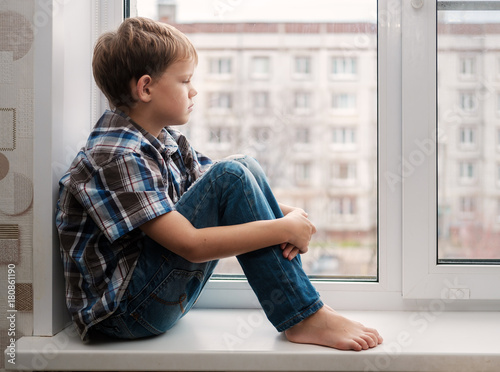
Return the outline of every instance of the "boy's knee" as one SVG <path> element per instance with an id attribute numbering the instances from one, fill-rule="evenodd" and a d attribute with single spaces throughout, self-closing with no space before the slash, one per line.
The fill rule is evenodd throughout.
<path id="1" fill-rule="evenodd" d="M 217 173 L 223 174 L 225 173 L 237 175 L 239 176 L 244 174 L 246 172 L 246 168 L 242 163 L 237 160 L 224 159 L 214 164 L 212 167 Z"/>
<path id="2" fill-rule="evenodd" d="M 262 169 L 257 161 L 253 158 L 249 156 L 241 155 L 236 155 L 229 158 L 225 158 L 212 166 L 219 170 L 216 171 L 221 172 L 227 172 L 234 175 L 247 177 L 254 178 L 259 178 L 264 175 Z"/>
<path id="3" fill-rule="evenodd" d="M 232 154 L 234 155 L 230 155 L 224 158 L 224 160 L 236 160 L 246 158 L 247 156 L 243 154 Z"/>

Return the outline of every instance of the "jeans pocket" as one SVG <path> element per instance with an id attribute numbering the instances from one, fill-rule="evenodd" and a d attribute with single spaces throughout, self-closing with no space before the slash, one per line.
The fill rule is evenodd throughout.
<path id="1" fill-rule="evenodd" d="M 192 306 L 196 300 L 202 288 L 204 275 L 202 271 L 198 270 L 191 271 L 179 269 L 173 269 L 149 294 L 136 308 L 131 311 L 130 316 L 133 318 L 152 335 L 157 335 L 163 333 L 172 327 Z"/>

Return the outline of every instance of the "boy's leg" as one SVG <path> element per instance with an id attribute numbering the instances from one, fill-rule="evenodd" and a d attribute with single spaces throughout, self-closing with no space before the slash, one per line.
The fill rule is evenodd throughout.
<path id="1" fill-rule="evenodd" d="M 192 263 L 169 251 L 146 236 L 139 244 L 143 246 L 131 279 L 115 313 L 111 316 L 91 328 L 91 335 L 96 332 L 116 338 L 127 339 L 134 339 L 156 335 L 163 333 L 169 329 L 183 316 L 191 309 L 218 262 L 212 261 L 199 264 Z"/>
<path id="2" fill-rule="evenodd" d="M 279 331 L 284 330 L 288 339 L 293 342 L 318 344 L 343 349 L 361 350 L 373 347 L 382 342 L 378 332 L 343 317 L 327 306 L 323 306 L 316 291 L 302 269 L 299 256 L 291 261 L 284 259 L 278 246 L 257 250 L 237 257 L 268 318 Z M 256 161 L 246 156 L 235 161 L 216 166 L 217 171 L 210 175 L 210 180 L 205 182 L 204 194 L 209 198 L 199 204 L 187 195 L 179 204 L 186 207 L 186 217 L 209 216 L 210 226 L 217 225 L 244 223 L 259 219 L 282 218 L 282 213 L 267 182 L 265 175 Z M 191 220 L 196 227 L 205 227 L 198 224 Z M 244 166 L 237 166 L 236 162 Z"/>
<path id="3" fill-rule="evenodd" d="M 235 225 L 253 221 L 279 218 L 283 216 L 262 171 L 254 159 L 244 157 L 239 159 L 222 161 L 213 165 L 200 181 L 201 185 L 194 185 L 183 196 L 176 206 L 177 211 L 184 215 L 195 227 L 200 228 L 212 226 Z M 284 258 L 278 245 L 237 256 L 251 286 L 258 298 L 268 318 L 278 331 L 284 331 L 319 310 L 323 305 L 317 292 L 303 271 L 299 257 L 291 261 Z"/>

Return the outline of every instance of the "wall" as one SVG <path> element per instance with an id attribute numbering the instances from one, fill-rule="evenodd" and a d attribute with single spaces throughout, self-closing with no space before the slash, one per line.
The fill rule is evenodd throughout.
<path id="1" fill-rule="evenodd" d="M 31 334 L 33 326 L 33 283 L 32 266 L 33 236 L 33 179 L 34 81 L 33 77 L 34 65 L 34 46 L 35 31 L 32 22 L 34 11 L 34 2 L 29 0 L 0 0 L 0 284 L 0 350 L 4 350 L 10 343 L 11 338 L 17 339 L 22 336 Z M 4 353 L 0 357 L 0 366 L 4 364 Z"/>

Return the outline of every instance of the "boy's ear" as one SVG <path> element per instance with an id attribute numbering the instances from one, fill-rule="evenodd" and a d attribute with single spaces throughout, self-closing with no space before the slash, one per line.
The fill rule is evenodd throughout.
<path id="1" fill-rule="evenodd" d="M 131 82 L 131 90 L 133 98 L 137 101 L 145 102 L 149 102 L 151 99 L 151 93 L 150 88 L 153 81 L 150 75 L 143 75 L 137 82 L 134 78 Z"/>

